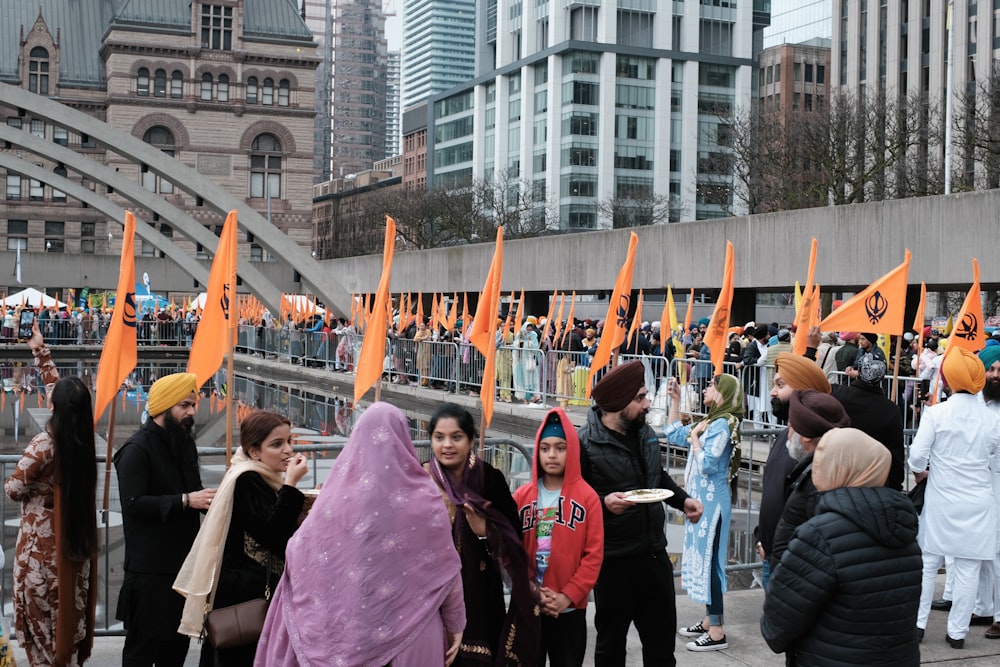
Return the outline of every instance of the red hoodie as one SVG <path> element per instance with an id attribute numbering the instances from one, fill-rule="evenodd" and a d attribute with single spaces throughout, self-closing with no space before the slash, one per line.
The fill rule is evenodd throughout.
<path id="1" fill-rule="evenodd" d="M 580 445 L 575 428 L 563 410 L 555 407 L 544 418 L 536 436 L 531 482 L 520 487 L 514 494 L 522 526 L 522 542 L 532 564 L 536 555 L 536 508 L 539 478 L 539 444 L 542 430 L 552 413 L 557 413 L 566 436 L 567 446 L 566 467 L 560 497 L 559 515 L 553 528 L 552 549 L 542 585 L 566 595 L 576 610 L 586 608 L 589 593 L 596 584 L 603 560 L 604 544 L 603 512 L 598 495 L 582 478 L 580 462 Z"/>

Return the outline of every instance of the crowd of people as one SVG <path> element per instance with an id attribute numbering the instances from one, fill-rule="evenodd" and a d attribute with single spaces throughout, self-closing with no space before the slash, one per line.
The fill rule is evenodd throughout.
<path id="1" fill-rule="evenodd" d="M 637 628 L 644 665 L 676 665 L 675 636 L 684 637 L 686 651 L 727 650 L 724 607 L 732 486 L 741 465 L 741 429 L 752 404 L 747 375 L 709 372 L 694 410 L 685 410 L 681 372 L 651 378 L 648 359 L 613 365 L 593 386 L 584 424 L 577 429 L 561 406 L 540 418 L 529 481 L 512 493 L 507 478 L 477 453 L 475 419 L 465 407 L 445 402 L 426 422 L 432 457 L 421 466 L 403 412 L 384 402 L 366 407 L 312 504 L 299 487 L 308 472 L 306 458 L 294 450 L 289 420 L 273 412 L 253 411 L 241 421 L 239 452 L 217 489 L 203 487 L 193 433 L 199 383 L 188 372 L 162 376 L 148 389 L 148 420 L 115 453 L 125 535 L 125 573 L 116 614 L 126 629 L 122 665 L 183 665 L 193 637 L 204 637 L 206 614 L 267 599 L 259 629 L 234 640 L 210 633 L 200 648 L 200 665 L 543 665 L 583 665 L 588 627 L 586 606 L 594 600 L 595 666 L 624 666 L 629 627 Z M 733 368 L 757 366 L 752 386 L 778 424 L 762 480 L 757 538 L 766 587 L 760 629 L 767 644 L 793 665 L 917 665 L 931 608 L 950 607 L 946 643 L 961 649 L 971 623 L 992 623 L 985 636 L 1000 639 L 1000 344 L 992 341 L 977 355 L 958 347 L 935 365 L 942 399 L 925 407 L 908 457 L 902 445 L 902 410 L 883 393 L 888 359 L 870 334 L 840 334 L 840 346 L 811 329 L 803 356 L 792 352 L 790 331 L 778 328 L 773 346 L 751 322 L 726 350 Z M 93 640 L 97 551 L 96 472 L 90 394 L 77 378 L 59 378 L 37 323 L 29 342 L 53 412 L 45 431 L 32 440 L 4 489 L 23 508 L 14 569 L 15 633 L 33 665 L 79 665 L 88 660 Z M 681 586 L 705 614 L 678 624 L 673 566 L 667 555 L 664 502 L 684 516 Z M 663 466 L 660 438 L 688 452 L 680 485 Z M 656 384 L 664 385 L 670 404 L 665 426 L 656 429 L 647 421 Z M 924 491 L 916 506 L 902 488 L 908 472 Z M 944 599 L 934 599 L 937 572 L 943 564 L 949 573 Z M 830 375 L 829 356 L 845 360 L 843 375 Z"/>

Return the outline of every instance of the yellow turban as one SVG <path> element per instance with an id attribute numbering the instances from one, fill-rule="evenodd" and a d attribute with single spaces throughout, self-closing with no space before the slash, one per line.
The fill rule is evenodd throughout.
<path id="1" fill-rule="evenodd" d="M 196 376 L 190 373 L 175 373 L 161 378 L 152 384 L 149 391 L 148 400 L 148 412 L 150 416 L 155 417 L 165 412 L 182 401 L 192 393 L 197 392 L 198 388 Z"/>
<path id="2" fill-rule="evenodd" d="M 822 369 L 813 361 L 805 357 L 786 352 L 778 353 L 775 363 L 776 369 L 781 375 L 786 384 L 797 390 L 804 390 L 811 389 L 828 394 L 832 391 L 830 383 Z"/>
<path id="3" fill-rule="evenodd" d="M 966 391 L 972 394 L 977 394 L 984 388 L 986 379 L 984 365 L 976 354 L 956 345 L 949 351 L 944 360 L 941 369 L 945 379 L 953 391 Z"/>

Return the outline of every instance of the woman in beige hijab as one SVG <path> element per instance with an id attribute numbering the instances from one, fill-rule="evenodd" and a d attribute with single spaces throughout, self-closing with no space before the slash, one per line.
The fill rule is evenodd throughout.
<path id="1" fill-rule="evenodd" d="M 765 640 L 776 653 L 787 652 L 786 664 L 802 665 L 857 664 L 900 667 L 920 664 L 916 619 L 921 583 L 922 558 L 916 542 L 918 518 L 908 497 L 884 486 L 892 457 L 882 444 L 854 428 L 840 428 L 829 431 L 820 441 L 813 459 L 812 479 L 820 495 L 815 516 L 798 527 L 769 583 L 760 625 Z"/>

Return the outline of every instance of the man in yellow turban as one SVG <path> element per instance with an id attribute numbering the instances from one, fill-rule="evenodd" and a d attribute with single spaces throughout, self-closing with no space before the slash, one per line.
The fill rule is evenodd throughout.
<path id="1" fill-rule="evenodd" d="M 176 633 L 185 600 L 172 591 L 172 584 L 199 530 L 201 513 L 210 506 L 215 490 L 203 488 L 193 433 L 198 384 L 194 374 L 178 373 L 159 378 L 150 388 L 147 409 L 150 418 L 116 453 L 114 459 L 118 477 L 125 536 L 125 573 L 116 616 L 123 621 L 127 633 L 123 651 L 123 667 L 156 665 L 183 667 L 188 650 L 190 638 Z"/>
<path id="2" fill-rule="evenodd" d="M 908 463 L 917 481 L 927 479 L 924 506 L 921 513 L 918 539 L 923 555 L 923 581 L 916 625 L 921 633 L 926 626 L 934 595 L 937 572 L 948 557 L 950 573 L 953 579 L 952 604 L 948 619 L 946 641 L 954 648 L 962 648 L 972 617 L 980 571 L 984 565 L 992 562 L 998 551 L 998 510 L 992 486 L 991 462 L 1000 446 L 1000 415 L 977 396 L 986 382 L 985 365 L 974 353 L 954 345 L 942 364 L 942 374 L 953 392 L 946 402 L 924 408 L 918 430 L 911 445 Z"/>

